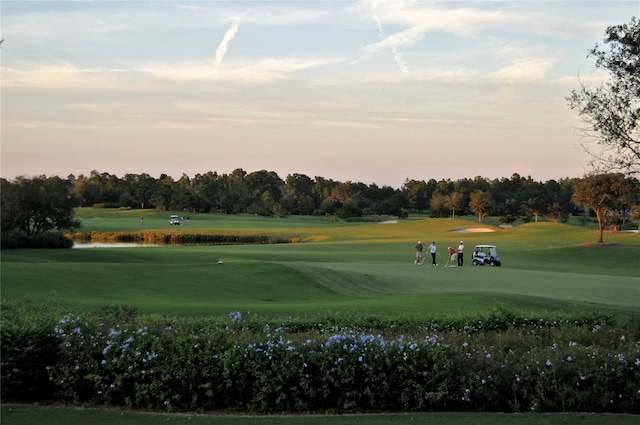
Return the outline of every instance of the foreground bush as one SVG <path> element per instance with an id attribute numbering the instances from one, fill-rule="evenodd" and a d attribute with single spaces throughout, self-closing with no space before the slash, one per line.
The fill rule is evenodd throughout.
<path id="1" fill-rule="evenodd" d="M 35 235 L 28 235 L 22 232 L 3 232 L 0 236 L 0 249 L 39 249 L 62 248 L 71 248 L 73 245 L 73 241 L 60 233 L 52 232 L 48 232 Z"/>
<path id="2" fill-rule="evenodd" d="M 276 325 L 234 312 L 225 318 L 193 319 L 135 318 L 133 309 L 106 309 L 100 314 L 67 314 L 56 322 L 42 338 L 56 337 L 56 356 L 42 358 L 51 387 L 50 396 L 66 402 L 176 411 L 230 410 L 248 412 L 319 412 L 468 410 L 518 412 L 590 411 L 595 412 L 640 413 L 640 345 L 636 337 L 603 316 L 589 315 L 559 320 L 523 318 L 502 309 L 487 318 L 456 327 L 455 322 L 423 325 L 404 332 L 379 320 L 376 327 L 341 325 L 311 327 L 289 321 Z M 5 344 L 20 345 L 19 339 L 5 340 L 5 319 L 3 314 L 3 393 L 17 384 L 5 374 Z"/>

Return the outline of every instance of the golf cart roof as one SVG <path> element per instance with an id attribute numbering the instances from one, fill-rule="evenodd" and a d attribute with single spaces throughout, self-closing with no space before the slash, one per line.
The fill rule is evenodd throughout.
<path id="1" fill-rule="evenodd" d="M 474 247 L 479 248 L 496 248 L 496 246 L 494 245 L 477 245 Z"/>

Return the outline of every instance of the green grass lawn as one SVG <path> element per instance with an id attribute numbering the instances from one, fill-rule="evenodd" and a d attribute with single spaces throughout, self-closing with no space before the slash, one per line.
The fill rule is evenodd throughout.
<path id="1" fill-rule="evenodd" d="M 427 316 L 491 311 L 497 302 L 531 312 L 588 307 L 596 307 L 626 314 L 640 311 L 640 238 L 637 234 L 606 234 L 604 245 L 592 244 L 598 238 L 595 231 L 565 224 L 531 223 L 508 229 L 493 228 L 491 233 L 458 233 L 460 229 L 488 226 L 464 219 L 421 219 L 389 224 L 336 222 L 324 217 L 296 217 L 280 219 L 248 216 L 191 215 L 191 224 L 168 226 L 168 214 L 145 214 L 144 229 L 139 220 L 140 212 L 85 209 L 80 213 L 85 231 L 113 231 L 170 232 L 285 235 L 299 237 L 304 243 L 270 245 L 176 246 L 55 250 L 17 250 L 2 252 L 2 297 L 12 299 L 50 299 L 94 309 L 106 304 L 125 304 L 137 307 L 140 312 L 176 315 L 216 315 L 235 310 L 279 317 L 343 311 L 384 314 L 401 312 Z M 496 244 L 503 264 L 500 268 L 471 267 L 470 256 L 473 246 L 480 243 Z M 439 266 L 415 266 L 413 248 L 418 239 L 428 245 L 433 239 L 439 246 Z M 456 246 L 462 238 L 467 246 L 466 267 L 444 268 L 446 246 Z"/>

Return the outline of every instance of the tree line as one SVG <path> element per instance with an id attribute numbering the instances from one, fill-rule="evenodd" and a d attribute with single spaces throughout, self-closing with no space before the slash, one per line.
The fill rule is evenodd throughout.
<path id="1" fill-rule="evenodd" d="M 17 228 L 30 235 L 55 228 L 70 228 L 78 225 L 72 217 L 61 213 L 72 207 L 112 207 L 205 213 L 214 212 L 230 214 L 246 213 L 264 216 L 313 215 L 335 216 L 344 219 L 366 216 L 394 216 L 405 218 L 410 213 L 422 213 L 437 217 L 451 217 L 474 214 L 481 221 L 490 215 L 499 217 L 501 223 L 511 223 L 516 220 L 535 221 L 542 217 L 555 222 L 564 221 L 571 215 L 583 215 L 586 207 L 593 210 L 596 217 L 598 213 L 593 207 L 596 201 L 583 193 L 600 190 L 607 193 L 606 209 L 622 221 L 634 219 L 634 211 L 640 203 L 640 182 L 635 178 L 617 174 L 602 174 L 608 178 L 599 190 L 586 178 L 566 178 L 542 182 L 514 173 L 510 178 L 490 179 L 482 177 L 458 179 L 424 180 L 406 179 L 400 189 L 350 181 L 342 182 L 322 177 L 312 178 L 303 174 L 288 174 L 284 180 L 273 171 L 261 170 L 248 173 L 239 167 L 227 175 L 210 172 L 189 177 L 185 173 L 177 180 L 165 174 L 156 179 L 148 174 L 125 174 L 122 178 L 106 172 L 93 171 L 88 175 L 70 175 L 66 178 L 41 176 L 33 177 L 19 177 L 12 181 L 2 179 L 2 229 Z"/>

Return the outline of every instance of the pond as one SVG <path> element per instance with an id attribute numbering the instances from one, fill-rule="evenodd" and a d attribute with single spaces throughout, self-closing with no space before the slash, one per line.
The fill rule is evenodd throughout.
<path id="1" fill-rule="evenodd" d="M 72 248 L 76 249 L 97 248 L 120 248 L 143 247 L 156 247 L 161 246 L 156 244 L 132 243 L 124 243 L 120 242 L 106 243 L 88 242 L 90 243 L 74 243 Z"/>

